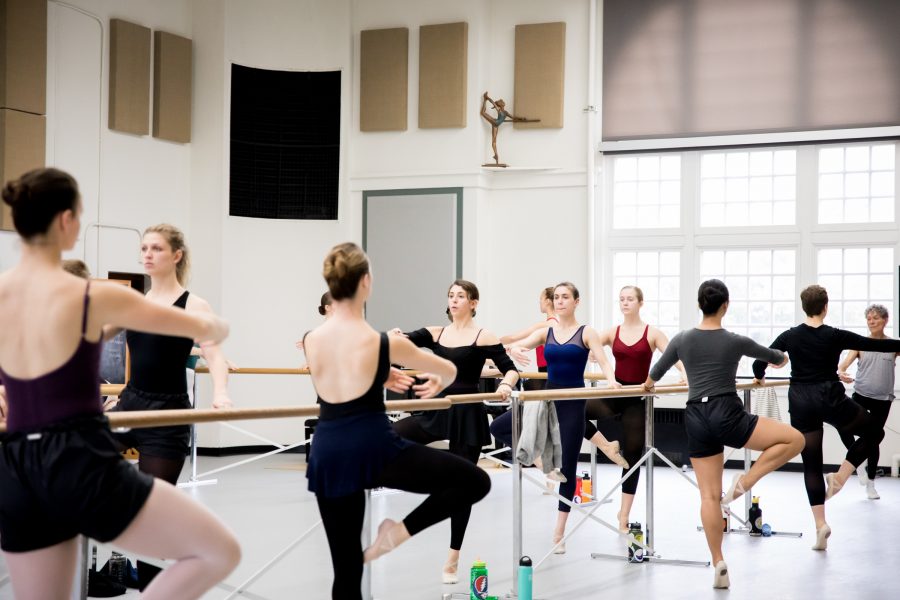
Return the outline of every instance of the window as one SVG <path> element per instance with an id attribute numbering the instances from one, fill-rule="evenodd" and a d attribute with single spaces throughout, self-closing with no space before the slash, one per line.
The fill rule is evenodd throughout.
<path id="1" fill-rule="evenodd" d="M 795 224 L 796 204 L 796 150 L 760 150 L 759 151 L 713 152 L 703 154 L 701 159 L 700 226 L 705 227 L 738 226 L 791 225 Z"/>
<path id="2" fill-rule="evenodd" d="M 646 228 L 676 228 L 680 226 L 681 155 L 673 154 L 664 156 L 625 156 L 615 158 L 613 165 L 614 177 L 613 200 L 613 227 L 617 229 Z"/>
<path id="3" fill-rule="evenodd" d="M 644 295 L 644 302 L 641 314 L 642 320 L 659 328 L 671 338 L 679 329 L 679 287 L 680 255 L 679 251 L 621 251 L 615 253 L 613 259 L 613 295 L 611 323 L 615 324 L 620 323 L 622 318 L 618 306 L 618 293 L 624 286 L 635 285 L 640 287 Z"/>
<path id="4" fill-rule="evenodd" d="M 827 289 L 829 297 L 829 307 L 825 322 L 833 326 L 845 328 L 863 335 L 868 335 L 864 313 L 867 306 L 872 303 L 882 304 L 889 308 L 893 306 L 893 284 L 894 250 L 890 247 L 859 247 L 855 248 L 819 248 L 817 259 L 818 283 Z"/>
<path id="5" fill-rule="evenodd" d="M 893 222 L 895 218 L 895 144 L 886 144 L 820 147 L 818 154 L 818 223 L 823 224 L 880 222 Z"/>

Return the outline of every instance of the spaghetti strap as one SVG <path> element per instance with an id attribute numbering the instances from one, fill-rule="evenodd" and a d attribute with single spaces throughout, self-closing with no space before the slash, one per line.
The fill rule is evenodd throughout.
<path id="1" fill-rule="evenodd" d="M 440 340 L 445 329 L 446 328 L 442 327 L 439 333 L 439 335 L 435 343 L 439 343 Z"/>
<path id="2" fill-rule="evenodd" d="M 620 340 L 620 327 L 622 326 L 617 326 L 616 329 L 615 335 L 615 339 Z"/>
<path id="3" fill-rule="evenodd" d="M 646 341 L 648 337 L 649 328 L 649 324 L 648 324 L 646 325 L 645 326 L 645 330 L 641 339 Z"/>
<path id="4" fill-rule="evenodd" d="M 83 301 L 83 312 L 81 328 L 81 333 L 82 339 L 86 332 L 86 328 L 88 316 L 90 283 L 88 279 L 85 291 Z"/>
<path id="5" fill-rule="evenodd" d="M 480 333 L 484 330 L 480 328 L 473 343 L 473 345 L 476 345 L 478 340 L 480 336 Z"/>

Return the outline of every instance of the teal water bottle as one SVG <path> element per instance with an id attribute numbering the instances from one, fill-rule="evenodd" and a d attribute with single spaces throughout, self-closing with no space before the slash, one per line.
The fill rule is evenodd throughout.
<path id="1" fill-rule="evenodd" d="M 533 568 L 531 559 L 528 556 L 524 556 L 520 559 L 518 573 L 518 600 L 532 600 Z"/>

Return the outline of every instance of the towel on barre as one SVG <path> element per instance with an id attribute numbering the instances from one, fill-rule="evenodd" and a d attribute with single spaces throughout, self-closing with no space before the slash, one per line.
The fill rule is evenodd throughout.
<path id="1" fill-rule="evenodd" d="M 558 419 L 554 403 L 549 401 L 524 402 L 522 425 L 522 431 L 516 452 L 516 457 L 519 462 L 525 465 L 533 465 L 536 458 L 540 457 L 542 464 L 542 469 L 545 474 L 560 470 L 562 465 L 561 458 L 562 454 Z"/>

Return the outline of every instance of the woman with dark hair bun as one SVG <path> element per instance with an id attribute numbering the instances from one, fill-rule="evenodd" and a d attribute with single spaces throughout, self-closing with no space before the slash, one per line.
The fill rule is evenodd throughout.
<path id="1" fill-rule="evenodd" d="M 241 557 L 235 536 L 211 512 L 167 483 L 136 470 L 122 458 L 102 411 L 99 386 L 99 361 L 103 325 L 199 340 L 205 345 L 221 342 L 228 334 L 228 324 L 211 313 L 191 313 L 155 303 L 120 285 L 86 281 L 61 270 L 61 253 L 72 249 L 78 240 L 82 207 L 75 179 L 58 169 L 33 170 L 5 186 L 2 200 L 12 207 L 12 216 L 23 245 L 19 263 L 0 276 L 0 377 L 5 385 L 7 429 L 0 454 L 0 541 L 16 598 L 70 598 L 73 569 L 78 552 L 77 535 L 81 534 L 129 551 L 174 559 L 175 563 L 155 578 L 142 594 L 145 599 L 198 598 L 231 572 Z"/>
<path id="2" fill-rule="evenodd" d="M 702 283 L 698 290 L 698 304 L 704 316 L 696 328 L 680 332 L 674 336 L 660 359 L 651 370 L 643 386 L 645 392 L 654 393 L 656 383 L 679 360 L 684 364 L 689 383 L 685 420 L 690 456 L 696 475 L 701 497 L 701 518 L 715 569 L 713 588 L 726 588 L 730 586 L 728 571 L 722 551 L 723 530 L 721 524 L 722 508 L 756 484 L 763 476 L 780 467 L 801 452 L 804 443 L 802 434 L 786 424 L 747 413 L 736 391 L 735 379 L 739 362 L 744 355 L 782 366 L 787 363 L 787 358 L 782 352 L 761 346 L 749 338 L 729 332 L 722 327 L 722 320 L 728 309 L 729 291 L 723 282 L 713 279 Z M 762 452 L 748 472 L 735 475 L 730 488 L 722 499 L 723 446 L 735 448 L 745 447 Z"/>
<path id="3" fill-rule="evenodd" d="M 419 377 L 425 382 L 414 387 L 419 398 L 432 398 L 453 381 L 458 371 L 452 362 L 417 348 L 404 336 L 380 334 L 367 325 L 362 312 L 373 287 L 368 258 L 356 244 L 346 243 L 334 247 L 324 261 L 323 274 L 333 298 L 333 316 L 305 337 L 305 346 L 310 365 L 312 381 L 321 400 L 320 417 L 312 443 L 307 472 L 310 491 L 315 493 L 331 553 L 334 575 L 332 597 L 336 600 L 360 600 L 363 565 L 389 552 L 414 535 L 483 499 L 490 489 L 490 479 L 484 471 L 457 456 L 404 440 L 392 428 L 385 413 L 382 388 L 391 363 L 399 363 L 424 371 Z M 365 489 L 380 486 L 430 495 L 400 523 L 385 518 L 372 545 L 364 551 L 359 543 L 365 514 Z"/>
<path id="4" fill-rule="evenodd" d="M 435 354 L 452 362 L 457 367 L 457 379 L 439 395 L 477 393 L 480 388 L 481 372 L 487 360 L 492 360 L 504 376 L 497 390 L 505 400 L 518 380 L 518 371 L 498 339 L 492 332 L 479 328 L 474 321 L 479 299 L 479 289 L 470 281 L 458 279 L 448 288 L 446 313 L 451 324 L 445 327 L 439 326 L 426 327 L 404 334 L 399 330 L 392 330 L 392 334 L 405 336 L 418 347 L 430 349 Z M 491 441 L 487 416 L 483 403 L 455 405 L 448 410 L 421 412 L 395 422 L 394 429 L 403 438 L 424 445 L 435 441 L 448 440 L 450 452 L 476 465 L 480 457 L 482 447 Z M 451 515 L 451 537 L 447 560 L 442 571 L 442 581 L 446 584 L 457 584 L 459 555 L 470 516 L 470 506 L 462 506 Z"/>

